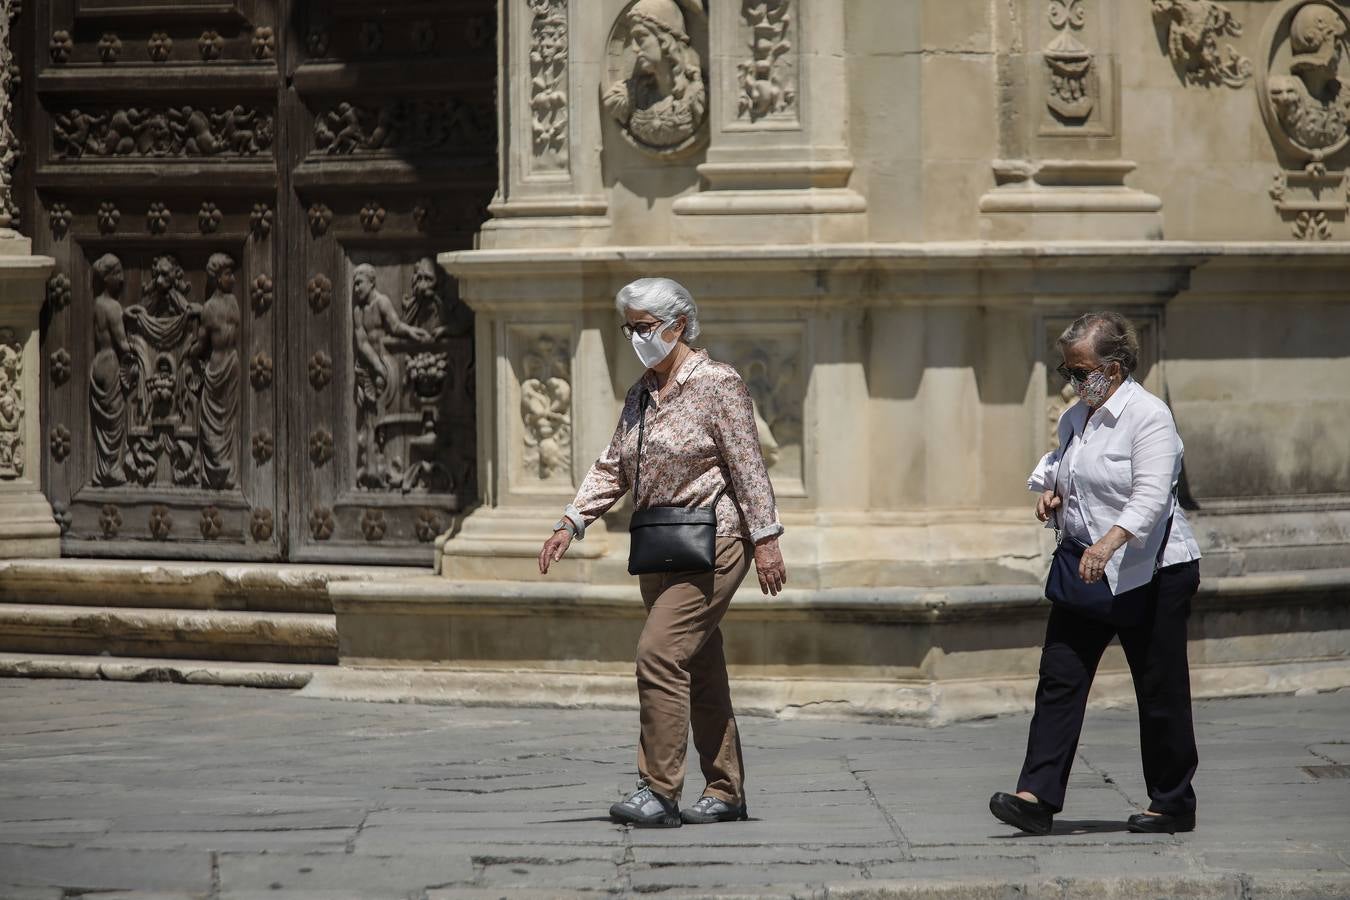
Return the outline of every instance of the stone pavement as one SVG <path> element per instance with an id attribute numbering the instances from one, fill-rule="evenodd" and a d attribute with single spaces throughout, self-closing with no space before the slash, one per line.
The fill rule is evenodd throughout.
<path id="1" fill-rule="evenodd" d="M 752 822 L 654 831 L 630 830 L 609 824 L 604 810 L 633 784 L 635 715 L 624 712 L 414 706 L 326 701 L 238 688 L 0 679 L 0 898 L 362 898 L 549 897 L 652 893 L 670 896 L 937 897 L 1350 897 L 1350 693 L 1213 701 L 1198 704 L 1200 831 L 1177 837 L 1129 835 L 1121 822 L 1144 801 L 1132 710 L 1091 712 L 1066 811 L 1051 837 L 1019 836 L 989 817 L 988 794 L 1013 786 L 1028 723 L 1022 716 L 934 728 L 854 721 L 743 719 Z"/>

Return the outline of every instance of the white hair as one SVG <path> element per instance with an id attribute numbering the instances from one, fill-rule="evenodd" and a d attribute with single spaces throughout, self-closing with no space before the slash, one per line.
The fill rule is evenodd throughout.
<path id="1" fill-rule="evenodd" d="M 682 338 L 686 343 L 697 338 L 701 331 L 696 303 L 688 290 L 673 279 L 662 277 L 639 278 L 620 289 L 616 296 L 616 307 L 621 314 L 630 309 L 651 314 L 666 323 L 670 323 L 680 316 L 685 316 L 687 323 Z"/>

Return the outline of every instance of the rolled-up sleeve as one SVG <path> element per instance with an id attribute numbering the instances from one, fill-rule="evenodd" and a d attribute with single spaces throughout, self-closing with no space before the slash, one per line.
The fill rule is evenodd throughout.
<path id="1" fill-rule="evenodd" d="M 1062 446 L 1045 454 L 1029 476 L 1027 483 L 1028 490 L 1039 493 L 1054 487 L 1057 471 L 1062 452 Z"/>
<path id="2" fill-rule="evenodd" d="M 1170 510 L 1172 491 L 1180 466 L 1182 446 L 1172 418 L 1165 410 L 1160 410 L 1138 429 L 1133 439 L 1131 454 L 1131 494 L 1115 524 L 1131 534 L 1131 545 L 1145 547 L 1152 531 L 1162 523 Z"/>
<path id="3" fill-rule="evenodd" d="M 757 542 L 783 534 L 784 528 L 778 520 L 775 496 L 762 453 L 751 394 L 743 379 L 735 375 L 727 378 L 721 387 L 721 413 L 714 421 L 714 433 L 735 497 L 738 502 L 752 541 Z"/>
<path id="4" fill-rule="evenodd" d="M 572 503 L 565 508 L 564 517 L 571 523 L 576 540 L 583 540 L 587 527 L 611 509 L 630 488 L 629 480 L 622 463 L 622 450 L 626 432 L 625 423 L 629 417 L 629 406 L 635 404 L 634 395 L 630 393 L 613 436 L 609 444 L 588 471 Z"/>

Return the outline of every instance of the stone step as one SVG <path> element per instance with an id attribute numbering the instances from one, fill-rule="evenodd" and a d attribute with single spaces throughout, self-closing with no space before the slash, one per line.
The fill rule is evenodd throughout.
<path id="1" fill-rule="evenodd" d="M 65 559 L 38 559 L 0 560 L 0 603 L 47 604 L 77 606 L 300 613 L 332 613 L 329 585 L 340 583 L 395 580 L 427 574 L 425 569 L 363 566 L 332 566 L 252 563 L 217 563 L 121 560 Z"/>
<path id="2" fill-rule="evenodd" d="M 138 682 L 164 682 L 188 684 L 296 690 L 308 684 L 317 669 L 329 667 L 302 664 L 178 659 L 166 658 L 90 656 L 86 655 L 0 653 L 0 677 L 17 678 L 61 678 L 70 679 Z"/>
<path id="3" fill-rule="evenodd" d="M 338 646 L 335 616 L 322 613 L 271 613 L 119 607 L 100 607 L 4 602 L 0 604 L 0 653 L 107 654 L 120 657 L 158 657 L 259 662 L 313 663 L 336 663 Z"/>

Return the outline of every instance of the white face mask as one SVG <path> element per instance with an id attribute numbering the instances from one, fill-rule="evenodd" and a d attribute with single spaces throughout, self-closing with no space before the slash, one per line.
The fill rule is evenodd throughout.
<path id="1" fill-rule="evenodd" d="M 635 332 L 632 336 L 631 342 L 638 358 L 646 368 L 652 368 L 658 365 L 668 357 L 678 343 L 678 339 L 666 341 L 662 334 L 670 327 L 664 323 L 654 329 L 645 337 Z"/>

